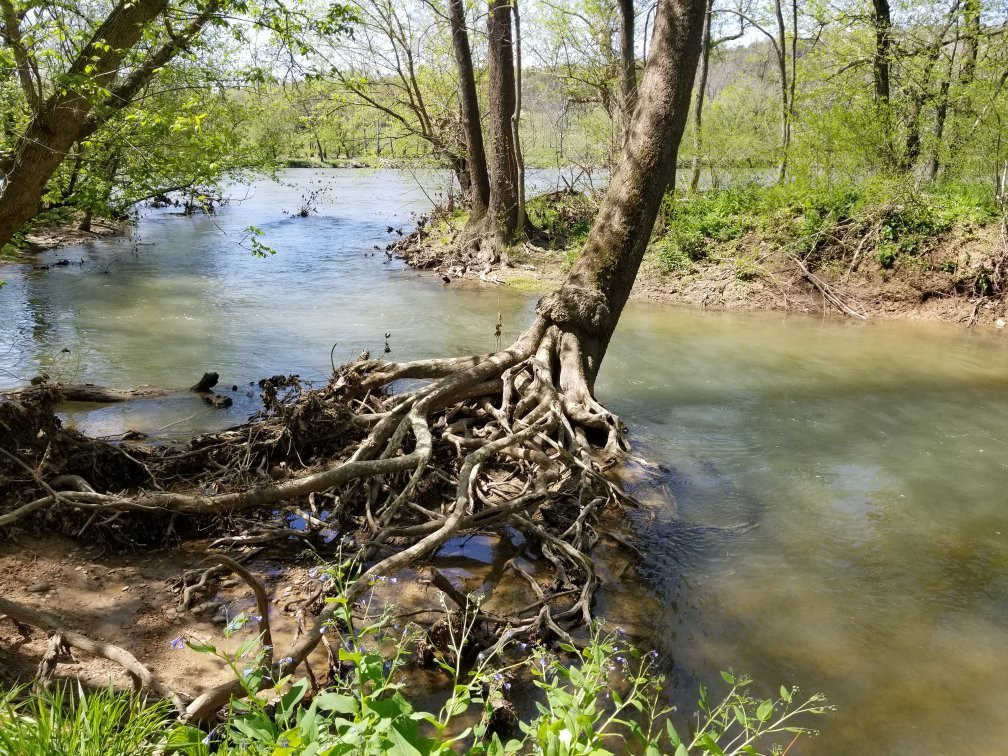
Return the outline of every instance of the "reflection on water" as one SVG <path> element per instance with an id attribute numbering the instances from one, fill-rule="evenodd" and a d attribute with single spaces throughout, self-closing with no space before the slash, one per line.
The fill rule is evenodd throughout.
<path id="1" fill-rule="evenodd" d="M 1008 694 L 1008 520 L 1004 491 L 1008 490 L 1008 353 L 1002 333 L 922 324 L 849 323 L 780 316 L 719 314 L 632 304 L 624 315 L 599 380 L 599 397 L 627 420 L 641 454 L 667 468 L 656 495 L 663 506 L 638 524 L 647 555 L 642 571 L 649 597 L 609 596 L 604 601 L 616 622 L 648 627 L 674 676 L 682 709 L 690 708 L 701 680 L 716 689 L 720 667 L 749 672 L 771 689 L 780 682 L 823 691 L 840 709 L 806 753 L 997 753 L 1008 738 L 1008 720 L 1001 711 Z M 338 361 L 381 350 L 388 330 L 394 358 L 490 350 L 498 308 L 511 338 L 531 319 L 532 298 L 503 291 L 457 287 L 407 270 L 384 256 L 384 246 L 429 200 L 410 178 L 399 173 L 331 171 L 338 188 L 321 216 L 301 220 L 282 213 L 297 206 L 299 191 L 265 183 L 214 218 L 180 218 L 160 211 L 144 217 L 134 238 L 50 252 L 43 259 L 84 262 L 45 271 L 6 268 L 0 296 L 0 383 L 13 385 L 40 371 L 120 386 L 146 383 L 184 389 L 207 370 L 216 370 L 236 406 L 220 412 L 187 395 L 71 413 L 73 421 L 95 433 L 114 433 L 131 428 L 178 436 L 240 421 L 255 408 L 258 378 L 291 371 L 316 380 L 327 376 L 332 345 Z M 253 259 L 241 244 L 242 230 L 253 222 L 280 253 L 270 260 Z M 479 569 L 484 543 L 473 540 L 449 555 L 461 570 Z"/>

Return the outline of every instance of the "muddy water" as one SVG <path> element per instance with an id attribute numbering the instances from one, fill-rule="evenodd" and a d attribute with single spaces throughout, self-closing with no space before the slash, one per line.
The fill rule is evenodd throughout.
<path id="1" fill-rule="evenodd" d="M 598 395 L 626 419 L 641 453 L 664 466 L 660 484 L 641 493 L 660 503 L 634 523 L 646 550 L 639 594 L 605 597 L 611 620 L 647 631 L 678 686 L 677 701 L 686 709 L 700 681 L 717 686 L 719 668 L 751 673 L 769 689 L 782 682 L 824 692 L 840 709 L 805 750 L 816 753 L 996 753 L 1008 739 L 1008 500 L 1008 345 L 1001 331 L 969 332 L 955 326 L 839 322 L 777 316 L 715 314 L 640 305 L 628 307 L 603 369 Z M 321 379 L 328 373 L 332 346 L 337 361 L 382 351 L 387 330 L 393 358 L 491 349 L 498 309 L 510 338 L 530 319 L 530 295 L 465 288 L 405 270 L 381 251 L 436 189 L 436 177 L 426 177 L 426 193 L 405 173 L 331 171 L 335 191 L 317 218 L 292 218 L 301 190 L 262 182 L 214 218 L 184 218 L 153 210 L 140 221 L 136 238 L 47 253 L 41 261 L 74 263 L 45 270 L 3 268 L 0 295 L 0 383 L 14 385 L 43 369 L 65 378 L 123 385 L 147 383 L 184 389 L 205 370 L 217 370 L 237 401 L 228 411 L 208 410 L 186 395 L 110 408 L 76 408 L 68 419 L 94 433 L 113 434 L 129 428 L 178 436 L 239 421 L 256 407 L 248 382 L 283 371 Z M 254 222 L 279 254 L 267 260 L 253 259 L 244 247 L 242 230 Z M 292 182 L 316 174 L 291 173 Z"/>

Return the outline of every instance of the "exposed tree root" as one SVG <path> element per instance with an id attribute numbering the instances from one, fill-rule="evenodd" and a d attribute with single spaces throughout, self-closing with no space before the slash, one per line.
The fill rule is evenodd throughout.
<path id="1" fill-rule="evenodd" d="M 484 356 L 399 363 L 369 361 L 343 366 L 326 388 L 304 392 L 298 384 L 283 398 L 268 382 L 264 387 L 265 414 L 258 421 L 221 433 L 200 437 L 184 450 L 146 450 L 138 463 L 151 473 L 153 485 L 103 492 L 79 479 L 45 478 L 56 469 L 32 448 L 6 449 L 37 482 L 37 496 L 3 515 L 2 526 L 32 514 L 72 513 L 93 518 L 129 512 L 171 520 L 196 518 L 224 528 L 236 514 L 293 505 L 311 526 L 339 525 L 344 531 L 356 531 L 367 567 L 345 597 L 354 602 L 379 578 L 416 564 L 459 533 L 512 527 L 522 532 L 552 566 L 556 580 L 545 590 L 532 580 L 536 600 L 508 617 L 481 613 L 488 645 L 519 635 L 570 639 L 569 630 L 591 620 L 591 602 L 599 581 L 589 552 L 598 539 L 595 523 L 602 510 L 627 501 L 619 487 L 603 475 L 601 465 L 622 453 L 622 423 L 593 399 L 583 346 L 577 335 L 542 317 L 508 349 Z M 282 661 L 289 668 L 304 662 L 333 620 L 331 607 L 325 607 Z M 185 708 L 184 719 L 203 720 L 243 690 L 235 681 L 205 692 Z M 263 589 L 237 561 L 214 555 L 220 566 L 195 571 L 180 584 L 188 596 L 217 569 L 234 570 L 254 589 L 265 619 Z M 244 545 L 242 536 L 227 535 L 224 544 Z M 270 531 L 257 534 L 268 542 Z M 400 393 L 386 392 L 393 383 Z"/>
<path id="2" fill-rule="evenodd" d="M 25 626 L 36 627 L 50 633 L 50 647 L 40 667 L 39 676 L 44 681 L 51 676 L 57 657 L 72 648 L 110 660 L 122 667 L 130 677 L 136 690 L 145 689 L 172 701 L 180 713 L 185 712 L 187 700 L 167 687 L 131 653 L 122 647 L 92 639 L 79 633 L 65 629 L 56 617 L 0 598 L 0 616 L 5 616 L 21 628 Z"/>

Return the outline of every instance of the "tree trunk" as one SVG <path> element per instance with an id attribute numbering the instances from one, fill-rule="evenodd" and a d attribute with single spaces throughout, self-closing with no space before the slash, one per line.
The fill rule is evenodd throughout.
<path id="1" fill-rule="evenodd" d="M 875 92 L 876 99 L 881 103 L 888 103 L 890 96 L 890 58 L 891 36 L 891 14 L 888 0 L 873 0 L 874 10 L 873 24 L 875 29 L 876 45 L 873 61 L 873 69 Z"/>
<path id="2" fill-rule="evenodd" d="M 517 231 L 518 202 L 517 164 L 514 149 L 512 122 L 516 106 L 513 49 L 511 26 L 511 10 L 509 0 L 491 0 L 487 22 L 488 42 L 488 72 L 490 131 L 491 136 L 490 193 L 486 229 L 490 248 L 485 256 L 489 262 L 497 262 L 501 247 L 511 243 Z"/>
<path id="3" fill-rule="evenodd" d="M 86 79 L 83 86 L 61 88 L 43 102 L 12 149 L 0 194 L 0 247 L 8 243 L 24 224 L 37 215 L 46 184 L 68 153 L 74 143 L 82 137 L 93 111 L 91 90 L 93 86 L 110 88 L 126 55 L 139 41 L 147 24 L 156 18 L 167 7 L 167 0 L 134 0 L 118 4 L 101 25 L 67 71 L 67 81 Z M 89 76 L 91 70 L 100 72 Z"/>
<path id="4" fill-rule="evenodd" d="M 974 81 L 978 55 L 981 15 L 981 0 L 965 0 L 963 5 L 964 23 L 964 29 L 963 34 L 965 45 L 964 59 L 960 73 L 960 82 L 966 87 Z"/>
<path id="5" fill-rule="evenodd" d="M 449 0 L 449 10 L 454 52 L 459 79 L 460 109 L 465 135 L 469 175 L 467 195 L 473 217 L 485 215 L 489 204 L 490 190 L 480 113 L 470 46 L 466 24 L 464 4 L 463 0 Z"/>
<path id="6" fill-rule="evenodd" d="M 941 84 L 937 102 L 931 156 L 928 167 L 928 179 L 933 182 L 937 177 L 940 167 L 941 151 L 949 104 L 949 94 L 955 62 L 955 47 L 950 57 L 946 76 Z"/>
<path id="7" fill-rule="evenodd" d="M 620 76 L 623 119 L 623 137 L 625 143 L 637 98 L 637 80 L 634 27 L 635 23 L 635 13 L 634 0 L 619 0 L 620 16 Z"/>
<path id="8" fill-rule="evenodd" d="M 774 0 L 774 7 L 777 33 L 776 42 L 774 48 L 777 59 L 781 97 L 781 155 L 778 169 L 777 182 L 783 181 L 786 175 L 790 142 L 790 110 L 789 106 L 786 43 L 786 31 L 782 8 L 782 0 Z"/>
<path id="9" fill-rule="evenodd" d="M 90 208 L 85 209 L 77 227 L 77 230 L 83 232 L 90 232 L 93 215 L 92 209 Z"/>
<path id="10" fill-rule="evenodd" d="M 515 106 L 511 121 L 514 154 L 515 158 L 517 193 L 517 209 L 516 234 L 520 234 L 524 231 L 526 223 L 525 180 L 525 169 L 520 137 L 520 121 L 522 102 L 522 65 L 521 46 L 522 42 L 520 21 L 519 0 L 511 0 L 514 20 L 515 94 Z"/>
<path id="11" fill-rule="evenodd" d="M 702 135 L 702 117 L 709 66 L 711 39 L 711 24 L 713 9 L 713 0 L 707 0 L 704 19 L 701 45 L 700 68 L 695 99 L 693 117 L 693 140 L 694 154 L 692 160 L 689 187 L 690 194 L 696 192 L 699 185 L 701 169 Z"/>
<path id="12" fill-rule="evenodd" d="M 561 364 L 570 359 L 580 363 L 589 391 L 631 289 L 652 232 L 657 213 L 666 189 L 686 123 L 701 44 L 701 34 L 706 4 L 705 0 L 662 0 L 658 6 L 648 60 L 638 94 L 639 99 L 626 145 L 580 258 L 559 290 L 539 301 L 538 313 L 565 333 L 559 348 Z"/>

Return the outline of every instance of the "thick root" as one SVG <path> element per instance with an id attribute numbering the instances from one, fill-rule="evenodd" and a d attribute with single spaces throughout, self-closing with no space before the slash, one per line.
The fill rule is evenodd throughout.
<path id="1" fill-rule="evenodd" d="M 285 400 L 266 389 L 267 417 L 238 429 L 197 439 L 187 451 L 151 452 L 144 461 L 157 487 L 119 493 L 99 492 L 75 480 L 58 487 L 39 479 L 41 495 L 2 516 L 3 526 L 39 510 L 79 509 L 93 517 L 129 512 L 197 517 L 226 515 L 306 502 L 297 512 L 316 511 L 314 496 L 336 502 L 332 516 L 356 530 L 367 568 L 349 590 L 348 601 L 359 599 L 378 578 L 417 564 L 459 533 L 514 527 L 539 548 L 553 569 L 555 581 L 546 589 L 529 577 L 537 600 L 506 617 L 480 613 L 489 644 L 517 636 L 570 638 L 570 629 L 591 621 L 591 603 L 599 582 L 589 553 L 599 538 L 596 526 L 601 511 L 627 501 L 619 487 L 604 476 L 602 466 L 622 452 L 623 425 L 593 399 L 578 338 L 541 318 L 512 347 L 490 355 L 395 364 L 378 361 L 359 362 L 340 368 L 327 388 L 309 392 L 293 391 Z M 185 708 L 185 720 L 203 720 L 243 690 L 235 682 L 205 692 Z M 320 642 L 332 616 L 324 607 L 287 655 L 284 664 L 299 666 Z M 262 590 L 237 562 L 217 556 L 218 563 L 242 576 L 263 603 Z M 269 532 L 222 539 L 224 543 L 267 542 L 276 536 Z M 389 384 L 407 379 L 421 382 L 403 393 L 386 394 Z M 40 466 L 21 461 L 24 469 L 37 473 Z M 280 480 L 274 471 L 282 464 L 288 475 Z M 219 567 L 201 571 L 203 582 Z"/>

